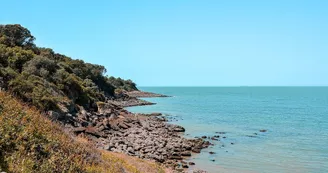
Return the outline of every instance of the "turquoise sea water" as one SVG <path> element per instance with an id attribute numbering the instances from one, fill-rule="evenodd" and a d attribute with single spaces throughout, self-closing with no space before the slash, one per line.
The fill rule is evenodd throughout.
<path id="1" fill-rule="evenodd" d="M 217 132 L 226 132 L 226 138 L 219 141 L 214 141 L 215 146 L 205 150 L 200 154 L 194 155 L 190 160 L 196 163 L 196 167 L 212 172 L 266 172 L 270 173 L 285 172 L 302 172 L 324 173 L 328 172 L 328 87 L 145 87 L 141 90 L 169 95 L 174 97 L 164 98 L 149 98 L 145 99 L 158 104 L 152 106 L 132 107 L 127 110 L 134 112 L 142 112 L 146 113 L 155 112 L 161 112 L 177 119 L 170 122 L 184 126 L 186 129 L 186 137 L 192 137 L 205 135 L 212 136 Z M 259 132 L 260 128 L 268 131 L 263 133 Z M 217 153 L 210 156 L 209 151 L 213 151 Z"/>

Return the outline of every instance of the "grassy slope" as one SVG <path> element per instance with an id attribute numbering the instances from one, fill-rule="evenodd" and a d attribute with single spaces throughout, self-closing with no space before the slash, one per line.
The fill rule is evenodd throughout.
<path id="1" fill-rule="evenodd" d="M 0 171 L 13 172 L 91 172 L 152 172 L 164 172 L 158 165 L 152 162 L 146 161 L 120 154 L 97 150 L 90 145 L 85 139 L 79 138 L 74 138 L 63 131 L 61 127 L 42 116 L 38 110 L 27 106 L 22 103 L 8 94 L 0 91 Z"/>

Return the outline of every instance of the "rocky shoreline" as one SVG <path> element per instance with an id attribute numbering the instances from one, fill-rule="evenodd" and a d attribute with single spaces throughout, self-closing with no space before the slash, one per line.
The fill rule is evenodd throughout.
<path id="1" fill-rule="evenodd" d="M 155 103 L 149 102 L 144 100 L 133 97 L 130 98 L 125 100 L 108 100 L 107 103 L 109 103 L 120 106 L 121 107 L 125 107 L 140 106 L 153 105 L 157 103 Z"/>
<path id="2" fill-rule="evenodd" d="M 147 114 L 135 114 L 123 109 L 127 104 L 120 100 L 109 100 L 103 103 L 98 103 L 98 110 L 95 112 L 86 111 L 83 107 L 79 107 L 77 113 L 73 115 L 68 113 L 64 114 L 51 111 L 48 114 L 50 118 L 59 122 L 63 123 L 68 130 L 76 135 L 86 138 L 93 143 L 99 148 L 115 152 L 123 153 L 144 159 L 154 160 L 165 165 L 173 170 L 180 172 L 184 172 L 191 165 L 196 165 L 192 162 L 188 163 L 182 160 L 189 157 L 194 153 L 200 153 L 203 148 L 206 148 L 213 144 L 203 138 L 187 139 L 182 136 L 182 135 L 185 130 L 183 127 L 168 123 L 166 118 L 159 113 Z M 143 103 L 135 97 L 129 97 L 136 103 Z"/>
<path id="3" fill-rule="evenodd" d="M 147 97 L 171 97 L 166 95 L 154 93 L 142 91 L 131 91 L 126 93 L 131 97 L 141 98 L 142 97 L 146 98 Z"/>

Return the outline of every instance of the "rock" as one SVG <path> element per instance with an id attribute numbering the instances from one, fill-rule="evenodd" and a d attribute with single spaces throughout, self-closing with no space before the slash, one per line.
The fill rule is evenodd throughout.
<path id="1" fill-rule="evenodd" d="M 250 135 L 246 135 L 247 137 L 256 138 L 256 136 Z"/>
<path id="2" fill-rule="evenodd" d="M 163 114 L 161 113 L 150 113 L 152 114 L 148 114 L 148 116 L 161 116 Z"/>
<path id="3" fill-rule="evenodd" d="M 119 125 L 118 126 L 123 129 L 128 129 L 129 127 L 124 123 L 119 123 Z"/>
<path id="4" fill-rule="evenodd" d="M 185 129 L 183 127 L 179 126 L 175 126 L 174 130 L 172 131 L 177 132 L 185 132 Z"/>
<path id="5" fill-rule="evenodd" d="M 231 145 L 234 145 L 233 141 L 232 143 L 231 141 Z"/>
<path id="6" fill-rule="evenodd" d="M 201 151 L 202 150 L 198 148 L 194 148 L 193 150 L 192 148 L 192 152 L 196 153 L 200 153 Z"/>
<path id="7" fill-rule="evenodd" d="M 200 170 L 193 170 L 193 173 L 208 173 L 206 171 Z"/>
<path id="8" fill-rule="evenodd" d="M 103 149 L 105 150 L 109 150 L 110 151 L 112 147 L 111 145 L 107 144 L 108 145 L 104 145 Z"/>
<path id="9" fill-rule="evenodd" d="M 218 140 L 218 139 L 214 137 L 212 137 L 211 140 L 219 141 Z"/>
<path id="10" fill-rule="evenodd" d="M 89 125 L 89 123 L 85 121 L 80 124 L 84 127 L 90 126 Z"/>
<path id="11" fill-rule="evenodd" d="M 176 168 L 175 170 L 179 172 L 183 172 L 185 170 L 182 168 Z"/>
<path id="12" fill-rule="evenodd" d="M 264 129 L 262 129 L 258 131 L 262 132 L 266 132 L 268 131 Z"/>
<path id="13" fill-rule="evenodd" d="M 215 152 L 211 152 L 213 151 L 209 152 L 209 154 L 215 154 Z"/>
<path id="14" fill-rule="evenodd" d="M 195 165 L 195 163 L 193 162 L 189 162 L 189 165 Z"/>
<path id="15" fill-rule="evenodd" d="M 162 94 L 158 94 L 149 92 L 139 91 L 129 91 L 131 92 L 127 92 L 126 94 L 131 97 L 170 97 Z"/>
<path id="16" fill-rule="evenodd" d="M 180 156 L 170 156 L 170 158 L 168 159 L 175 160 L 180 160 L 184 159 Z"/>
<path id="17" fill-rule="evenodd" d="M 186 162 L 182 160 L 182 161 L 179 162 L 182 164 L 187 164 L 187 162 Z"/>
<path id="18" fill-rule="evenodd" d="M 215 159 L 211 159 L 210 161 L 215 162 Z"/>
<path id="19" fill-rule="evenodd" d="M 100 132 L 98 132 L 96 128 L 92 127 L 87 127 L 85 131 L 86 133 L 94 136 L 98 138 L 101 136 L 102 136 Z"/>
<path id="20" fill-rule="evenodd" d="M 127 153 L 128 152 L 131 154 L 135 154 L 135 152 L 132 147 L 128 147 L 127 149 Z"/>
<path id="21" fill-rule="evenodd" d="M 76 127 L 78 128 L 73 128 L 73 130 L 72 130 L 75 134 L 79 134 L 80 133 L 85 132 L 86 128 L 82 127 Z"/>
<path id="22" fill-rule="evenodd" d="M 226 132 L 216 132 L 214 133 L 221 134 L 226 134 Z"/>
<path id="23" fill-rule="evenodd" d="M 221 137 L 224 138 L 226 138 L 226 136 Z"/>
<path id="24" fill-rule="evenodd" d="M 206 148 L 211 145 L 214 145 L 208 141 L 206 141 L 203 143 L 203 147 L 207 147 Z"/>
<path id="25" fill-rule="evenodd" d="M 184 156 L 191 156 L 191 153 L 189 152 L 182 152 L 181 155 Z"/>
<path id="26" fill-rule="evenodd" d="M 190 167 L 186 164 L 183 164 L 182 167 L 184 168 L 188 168 Z"/>
<path id="27" fill-rule="evenodd" d="M 206 139 L 208 137 L 206 136 L 202 136 L 203 139 Z"/>

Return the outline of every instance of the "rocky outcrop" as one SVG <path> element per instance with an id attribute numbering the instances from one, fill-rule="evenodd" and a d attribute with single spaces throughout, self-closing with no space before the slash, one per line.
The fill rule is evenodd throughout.
<path id="1" fill-rule="evenodd" d="M 108 100 L 107 103 L 109 103 L 117 105 L 121 107 L 126 107 L 137 106 L 154 105 L 155 103 L 150 102 L 140 99 L 133 97 L 128 98 L 130 99 L 119 100 L 115 99 L 117 100 Z"/>
<path id="2" fill-rule="evenodd" d="M 77 108 L 78 113 L 74 114 L 64 114 L 51 111 L 47 114 L 65 125 L 70 131 L 76 135 L 82 136 L 94 142 L 97 147 L 110 151 L 123 153 L 145 159 L 155 160 L 158 162 L 178 168 L 186 168 L 187 164 L 183 167 L 176 165 L 176 161 L 180 161 L 187 157 L 190 157 L 194 153 L 198 153 L 203 149 L 213 144 L 200 138 L 196 139 L 186 139 L 180 134 L 186 130 L 182 127 L 177 125 L 167 123 L 166 119 L 159 113 L 147 114 L 134 114 L 127 111 L 121 107 L 114 104 L 100 102 L 102 103 L 97 103 L 98 108 L 97 112 L 88 112 L 82 107 Z"/>
<path id="3" fill-rule="evenodd" d="M 132 92 L 127 92 L 127 96 L 128 95 L 131 97 L 138 97 L 136 98 L 145 97 L 169 97 L 169 96 L 161 94 L 151 93 L 152 92 L 137 91 L 130 91 Z"/>

